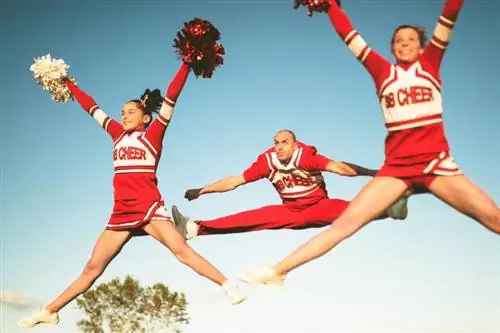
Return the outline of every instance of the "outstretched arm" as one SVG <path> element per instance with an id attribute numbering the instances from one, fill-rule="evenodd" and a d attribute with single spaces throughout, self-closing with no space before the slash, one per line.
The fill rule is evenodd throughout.
<path id="1" fill-rule="evenodd" d="M 344 162 L 343 161 L 339 162 L 333 160 L 323 155 L 316 152 L 316 148 L 312 148 L 314 149 L 309 153 L 304 153 L 302 154 L 299 162 L 299 166 L 307 170 L 312 172 L 321 171 L 325 171 L 337 174 L 343 176 L 347 176 L 351 177 L 356 176 L 375 176 L 377 170 L 368 169 L 352 163 Z"/>
<path id="2" fill-rule="evenodd" d="M 213 193 L 218 193 L 231 191 L 244 184 L 250 183 L 266 177 L 271 173 L 267 165 L 265 154 L 261 154 L 254 163 L 244 171 L 242 175 L 226 177 L 202 188 L 187 190 L 184 197 L 190 201 L 195 199 L 204 194 Z"/>
<path id="3" fill-rule="evenodd" d="M 184 197 L 190 201 L 196 199 L 200 196 L 204 194 L 213 193 L 218 193 L 231 191 L 244 184 L 248 182 L 242 174 L 237 176 L 232 176 L 223 178 L 213 183 L 202 188 L 195 189 L 191 189 L 187 190 Z"/>
<path id="4" fill-rule="evenodd" d="M 326 165 L 325 171 L 338 174 L 339 175 L 352 177 L 357 176 L 369 176 L 374 177 L 378 170 L 369 169 L 352 163 L 345 162 L 341 162 L 331 161 Z"/>
<path id="5" fill-rule="evenodd" d="M 164 100 L 160 109 L 158 117 L 153 121 L 147 131 L 146 136 L 155 149 L 160 149 L 166 129 L 173 115 L 175 104 L 186 82 L 190 72 L 190 68 L 188 64 L 183 63 L 169 85 L 166 91 Z"/>
<path id="6" fill-rule="evenodd" d="M 328 12 L 328 16 L 334 28 L 338 34 L 361 63 L 366 67 L 370 74 L 374 79 L 378 78 L 385 65 L 389 65 L 388 61 L 386 60 L 375 51 L 370 48 L 366 42 L 355 29 L 346 13 L 339 6 L 336 1 L 332 1 L 331 7 Z"/>
<path id="7" fill-rule="evenodd" d="M 75 99 L 85 111 L 87 111 L 103 128 L 109 133 L 113 140 L 117 139 L 123 131 L 122 126 L 116 121 L 103 112 L 92 97 L 85 92 L 73 82 L 66 80 L 65 83 L 72 93 Z"/>
<path id="8" fill-rule="evenodd" d="M 423 55 L 435 69 L 437 71 L 439 71 L 441 62 L 452 35 L 452 30 L 463 5 L 463 0 L 446 0 L 443 10 L 436 26 L 432 37 L 425 50 Z"/>

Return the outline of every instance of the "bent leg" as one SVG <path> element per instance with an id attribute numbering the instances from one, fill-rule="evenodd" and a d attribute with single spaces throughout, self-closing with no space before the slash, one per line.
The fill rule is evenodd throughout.
<path id="1" fill-rule="evenodd" d="M 172 252 L 180 262 L 190 267 L 196 272 L 201 275 L 220 285 L 222 285 L 227 279 L 224 275 L 205 259 L 194 251 L 187 243 L 185 239 L 179 234 L 172 222 L 165 220 L 152 220 L 144 227 L 144 231 L 164 245 Z"/>
<path id="2" fill-rule="evenodd" d="M 479 187 L 464 175 L 457 175 L 455 176 L 437 176 L 434 180 L 428 187 L 431 192 L 441 200 L 457 210 L 482 224 L 486 228 L 500 235 L 500 209 L 495 203 L 492 198 L 488 195 Z"/>
<path id="3" fill-rule="evenodd" d="M 403 180 L 390 177 L 375 177 L 360 191 L 341 215 L 329 228 L 323 231 L 306 243 L 301 246 L 295 251 L 274 267 L 277 274 L 282 275 L 306 263 L 327 253 L 345 239 L 349 237 L 378 216 L 383 212 L 407 190 L 408 186 Z"/>
<path id="4" fill-rule="evenodd" d="M 241 303 L 245 298 L 243 293 L 229 283 L 227 278 L 212 264 L 189 246 L 184 238 L 177 230 L 171 221 L 165 220 L 152 220 L 144 228 L 145 231 L 169 249 L 176 257 L 180 262 L 186 265 L 202 276 L 223 287 L 225 291 L 230 298 L 233 304 Z"/>

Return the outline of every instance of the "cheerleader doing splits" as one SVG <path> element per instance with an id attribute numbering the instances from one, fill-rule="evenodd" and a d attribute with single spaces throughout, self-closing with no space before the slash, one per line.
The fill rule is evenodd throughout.
<path id="1" fill-rule="evenodd" d="M 162 151 L 162 140 L 173 113 L 175 103 L 190 73 L 190 67 L 184 62 L 169 86 L 164 100 L 159 90 L 152 91 L 146 90 L 140 100 L 131 100 L 125 103 L 121 112 L 121 124 L 106 115 L 91 97 L 70 81 L 65 81 L 77 101 L 110 135 L 114 144 L 113 157 L 115 170 L 113 179 L 114 195 L 114 208 L 109 222 L 97 241 L 91 257 L 80 276 L 61 294 L 49 304 L 31 316 L 20 321 L 18 325 L 24 327 L 32 327 L 40 323 L 58 324 L 58 311 L 78 296 L 88 290 L 122 248 L 133 236 L 148 234 L 166 246 L 179 260 L 201 275 L 222 286 L 233 304 L 238 304 L 246 298 L 221 272 L 186 244 L 184 237 L 179 234 L 167 213 L 157 185 L 156 171 Z M 153 113 L 159 109 L 158 116 L 153 120 Z"/>
<path id="2" fill-rule="evenodd" d="M 492 199 L 464 175 L 450 155 L 450 149 L 445 134 L 442 115 L 443 111 L 441 90 L 440 65 L 449 41 L 452 30 L 464 0 L 447 0 L 430 42 L 426 45 L 425 31 L 409 24 L 400 26 L 393 33 L 391 44 L 396 63 L 391 64 L 368 46 L 366 42 L 353 27 L 349 19 L 336 1 L 329 4 L 328 16 L 338 34 L 368 71 L 374 81 L 388 132 L 385 142 L 385 162 L 375 177 L 360 191 L 340 217 L 327 229 L 317 235 L 275 266 L 264 266 L 242 273 L 241 279 L 249 283 L 282 284 L 287 273 L 300 266 L 327 253 L 345 239 L 351 236 L 389 207 L 409 189 L 430 192 L 455 209 L 477 221 L 493 232 L 500 234 L 500 210 Z"/>

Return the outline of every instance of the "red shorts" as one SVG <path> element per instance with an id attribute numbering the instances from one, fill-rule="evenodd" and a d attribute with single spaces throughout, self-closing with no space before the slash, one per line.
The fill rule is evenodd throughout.
<path id="1" fill-rule="evenodd" d="M 431 183 L 435 180 L 437 176 L 452 176 L 461 174 L 463 173 L 448 152 L 442 152 L 437 156 L 429 160 L 412 164 L 386 163 L 383 165 L 376 175 L 377 176 L 393 177 L 403 180 L 409 187 L 424 190 L 428 190 Z"/>
<path id="2" fill-rule="evenodd" d="M 106 227 L 106 230 L 128 230 L 141 229 L 153 219 L 164 220 L 171 220 L 170 216 L 165 208 L 163 200 L 151 201 L 123 200 L 115 201 L 112 215 L 111 216 Z"/>

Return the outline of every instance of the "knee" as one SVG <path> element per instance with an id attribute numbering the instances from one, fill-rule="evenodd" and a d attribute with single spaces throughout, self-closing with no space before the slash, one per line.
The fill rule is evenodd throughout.
<path id="1" fill-rule="evenodd" d="M 336 230 L 339 234 L 342 239 L 346 239 L 352 236 L 366 224 L 361 216 L 350 215 L 344 217 L 337 220 L 332 223 L 332 228 Z"/>
<path id="2" fill-rule="evenodd" d="M 498 234 L 500 234 L 500 208 L 496 207 L 487 215 L 486 220 L 487 218 L 487 220 L 485 224 L 489 229 Z"/>
<path id="3" fill-rule="evenodd" d="M 87 263 L 82 272 L 81 275 L 88 278 L 88 279 L 93 280 L 97 279 L 103 272 L 105 268 L 101 266 L 103 265 L 99 265 L 91 261 Z"/>
<path id="4" fill-rule="evenodd" d="M 188 262 L 192 252 L 192 249 L 188 246 L 186 242 L 184 242 L 172 248 L 172 250 L 171 250 L 174 255 L 181 263 L 185 264 Z"/>

